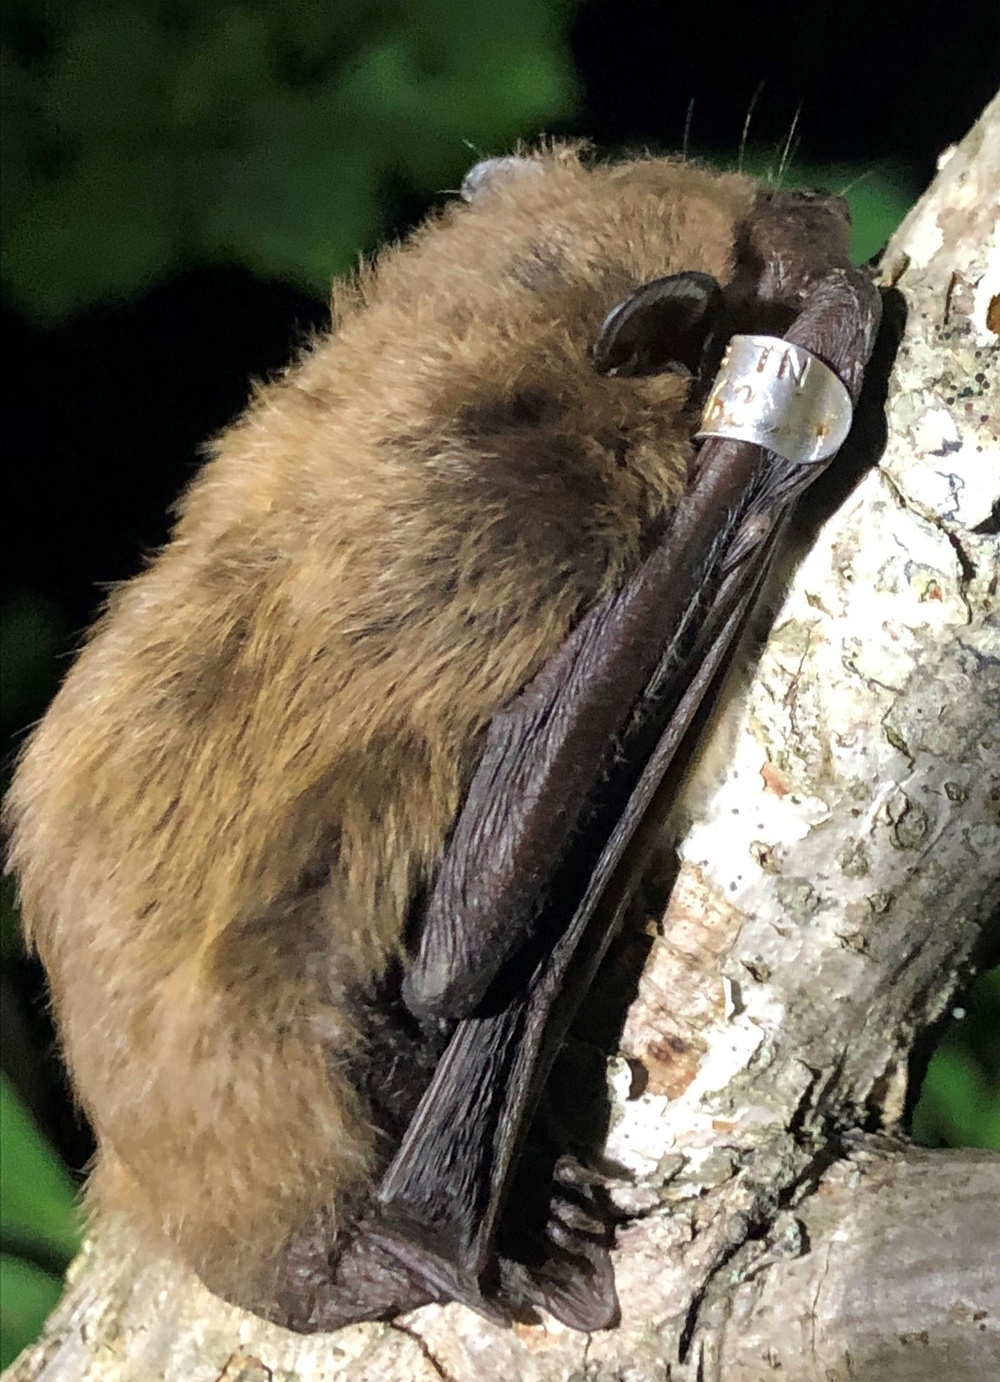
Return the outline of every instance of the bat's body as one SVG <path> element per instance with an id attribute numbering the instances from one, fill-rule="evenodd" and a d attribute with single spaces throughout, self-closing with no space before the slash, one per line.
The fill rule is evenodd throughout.
<path id="1" fill-rule="evenodd" d="M 593 903 L 618 860 L 614 826 L 624 807 L 640 819 L 648 756 L 680 737 L 738 628 L 794 483 L 771 488 L 722 458 L 694 468 L 698 369 L 733 327 L 784 332 L 819 278 L 846 264 L 845 222 L 830 207 L 762 198 L 750 181 L 660 159 L 588 170 L 567 150 L 538 155 L 494 179 L 383 259 L 338 299 L 335 326 L 223 436 L 185 500 L 170 546 L 116 596 L 24 755 L 10 800 L 13 853 L 28 931 L 46 963 L 68 1062 L 100 1145 L 92 1198 L 98 1209 L 133 1214 L 151 1241 L 180 1253 L 218 1293 L 306 1329 L 453 1295 L 505 1315 L 534 1300 L 578 1323 L 604 1323 L 614 1309 L 604 1250 L 585 1211 L 553 1210 L 558 1272 L 496 1256 L 496 1223 L 533 1097 L 564 1019 L 551 1009 L 569 968 L 584 984 L 603 947 L 588 929 Z M 681 289 L 642 291 L 673 274 Z M 692 591 L 711 587 L 702 613 Z"/>

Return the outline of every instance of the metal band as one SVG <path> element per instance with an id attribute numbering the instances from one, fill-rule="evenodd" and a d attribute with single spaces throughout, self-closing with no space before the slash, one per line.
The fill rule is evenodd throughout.
<path id="1" fill-rule="evenodd" d="M 807 464 L 827 459 L 840 448 L 850 429 L 853 413 L 850 394 L 835 372 L 807 350 L 780 338 L 763 335 L 733 335 L 704 408 L 697 438 L 718 437 L 753 442 L 792 462 Z"/>

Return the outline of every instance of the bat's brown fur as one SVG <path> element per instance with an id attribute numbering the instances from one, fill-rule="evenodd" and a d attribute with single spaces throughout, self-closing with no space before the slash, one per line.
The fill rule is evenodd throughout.
<path id="1" fill-rule="evenodd" d="M 409 902 L 434 871 L 492 713 L 530 678 L 585 608 L 635 564 L 650 527 L 679 494 L 691 453 L 685 381 L 674 373 L 626 380 L 595 375 L 588 353 L 606 312 L 641 282 L 689 268 L 730 279 L 734 244 L 755 192 L 750 181 L 663 159 L 588 169 L 573 149 L 534 153 L 544 172 L 486 187 L 471 206 L 455 204 L 336 293 L 333 327 L 213 445 L 209 463 L 184 497 L 172 542 L 147 570 L 117 592 L 23 756 L 7 809 L 26 928 L 46 965 L 66 1057 L 100 1145 L 92 1192 L 98 1208 L 134 1211 L 218 1289 L 240 1298 L 297 1228 L 323 1208 L 336 1214 L 367 1188 L 376 1160 L 376 1132 L 344 1066 L 361 1039 L 351 1001 L 399 950 Z"/>

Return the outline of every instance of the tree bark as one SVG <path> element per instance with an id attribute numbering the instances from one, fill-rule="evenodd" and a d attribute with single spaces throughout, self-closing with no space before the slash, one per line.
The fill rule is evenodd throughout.
<path id="1" fill-rule="evenodd" d="M 500 1330 L 458 1306 L 428 1307 L 393 1323 L 357 1325 L 330 1335 L 299 1337 L 222 1304 L 177 1264 L 141 1257 L 124 1227 L 106 1226 L 79 1257 L 43 1338 L 8 1369 L 7 1382 L 273 1382 L 522 1379 L 737 1382 L 780 1375 L 808 1382 L 981 1379 L 1000 1374 L 1000 1156 L 986 1152 L 926 1152 L 897 1137 L 914 1037 L 940 1017 L 996 931 L 1000 907 L 1000 508 L 1000 250 L 996 226 L 1000 167 L 1000 97 L 951 156 L 887 249 L 882 273 L 905 297 L 909 320 L 889 387 L 886 453 L 818 528 L 779 607 L 748 693 L 725 714 L 695 776 L 693 812 L 664 918 L 626 934 L 602 977 L 598 1000 L 644 963 L 608 1074 L 613 1109 L 605 1152 L 611 1197 L 621 1217 L 615 1260 L 623 1315 L 619 1328 L 584 1337 L 550 1321 Z M 577 1036 L 568 1059 L 596 1054 Z"/>

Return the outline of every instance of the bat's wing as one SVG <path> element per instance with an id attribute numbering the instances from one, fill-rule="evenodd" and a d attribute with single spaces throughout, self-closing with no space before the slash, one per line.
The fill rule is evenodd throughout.
<path id="1" fill-rule="evenodd" d="M 619 867 L 700 706 L 726 665 L 794 500 L 824 467 L 782 460 L 752 443 L 723 440 L 704 444 L 694 481 L 651 555 L 623 588 L 592 610 L 523 693 L 496 717 L 428 908 L 425 942 L 408 985 L 413 1006 L 430 1014 L 471 1013 L 460 1021 L 379 1190 L 379 1215 L 369 1230 L 433 1296 L 462 1300 L 494 1318 L 527 1298 L 579 1328 L 608 1325 L 617 1309 L 606 1244 L 587 1217 L 555 1213 L 549 1230 L 556 1252 L 543 1269 L 519 1274 L 516 1265 L 496 1260 L 495 1237 L 512 1170 L 549 1066 L 578 1002 L 599 964 L 628 893 Z M 786 338 L 826 361 L 856 400 L 879 320 L 879 296 L 861 273 L 836 269 L 812 289 Z M 492 958 L 485 964 L 468 958 L 474 944 Z"/>
<path id="2" fill-rule="evenodd" d="M 483 755 L 453 832 L 433 893 L 421 918 L 418 948 L 403 986 L 407 1005 L 415 1014 L 452 1019 L 471 1016 L 506 966 L 540 931 L 539 903 L 553 866 L 577 831 L 602 764 L 662 656 L 683 625 L 690 592 L 705 563 L 707 547 L 717 536 L 717 513 L 691 518 L 689 535 L 667 536 L 625 587 L 594 607 L 520 695 L 493 717 Z M 670 368 L 694 373 L 720 312 L 718 283 L 705 273 L 683 272 L 642 285 L 608 314 L 593 351 L 596 372 L 632 376 Z M 518 984 L 526 978 L 520 958 L 510 979 Z"/>

